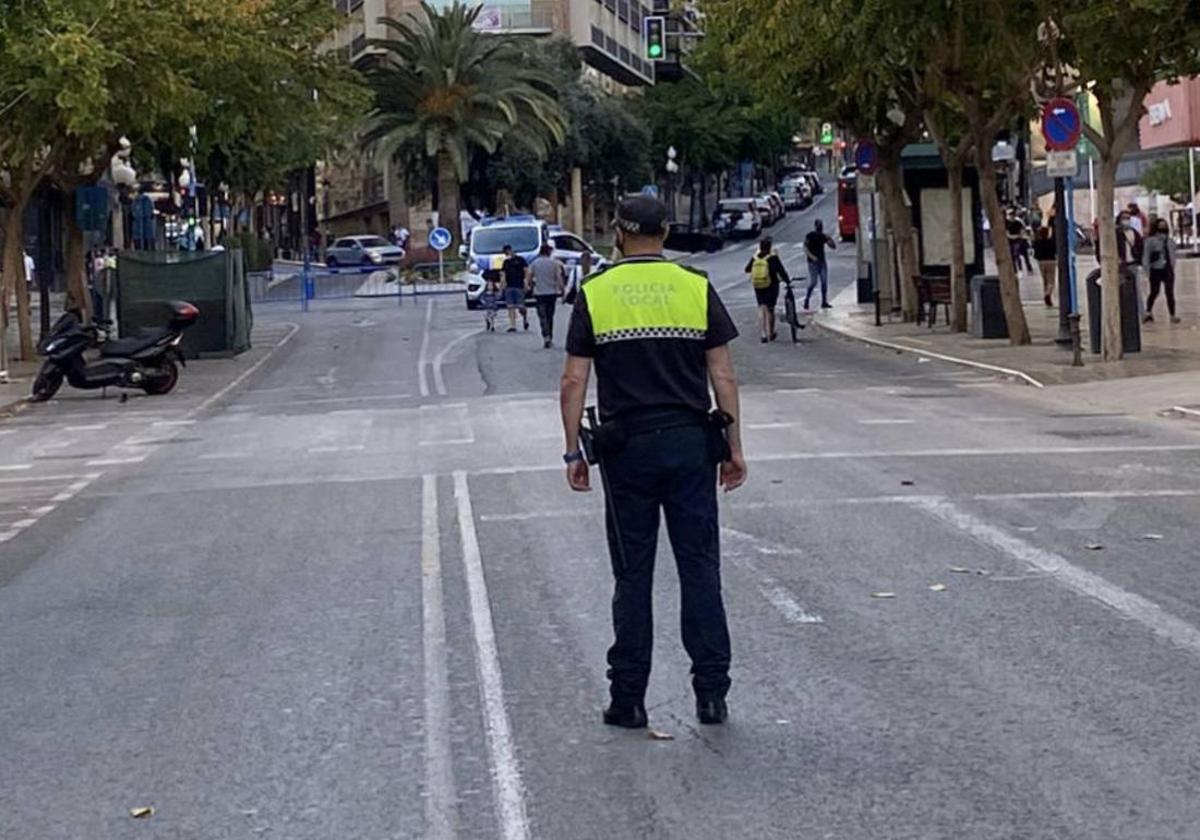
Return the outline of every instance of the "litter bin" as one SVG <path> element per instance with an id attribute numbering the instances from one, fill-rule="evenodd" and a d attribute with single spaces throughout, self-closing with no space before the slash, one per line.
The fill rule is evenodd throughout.
<path id="1" fill-rule="evenodd" d="M 999 276 L 981 275 L 971 278 L 971 319 L 970 332 L 973 337 L 986 339 L 999 338 L 1007 338 L 1009 334 L 1001 297 Z"/>
<path id="2" fill-rule="evenodd" d="M 1136 272 L 1122 266 L 1119 292 L 1122 344 L 1125 353 L 1141 352 L 1140 332 L 1140 303 Z M 1087 276 L 1086 281 L 1088 303 L 1089 339 L 1091 352 L 1098 355 L 1101 351 L 1103 304 L 1101 278 L 1101 269 L 1096 269 Z"/>
<path id="3" fill-rule="evenodd" d="M 865 276 L 860 276 L 857 280 L 857 303 L 862 304 L 874 303 L 874 295 L 873 282 L 869 273 Z"/>

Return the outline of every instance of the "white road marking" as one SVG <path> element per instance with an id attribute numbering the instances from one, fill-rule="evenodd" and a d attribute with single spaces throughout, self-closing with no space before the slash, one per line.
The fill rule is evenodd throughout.
<path id="1" fill-rule="evenodd" d="M 433 364 L 434 381 L 437 394 L 443 396 L 448 394 L 443 376 L 443 363 L 448 353 L 459 344 L 474 336 L 482 334 L 485 330 L 478 329 L 462 334 L 451 341 L 434 357 Z"/>
<path id="2" fill-rule="evenodd" d="M 731 562 L 751 575 L 755 578 L 761 595 L 787 622 L 795 624 L 824 624 L 823 618 L 804 609 L 785 585 L 760 571 L 750 558 L 742 554 L 730 553 L 726 555 Z M 749 543 L 762 553 L 774 554 L 791 553 L 799 553 L 794 549 L 762 539 L 751 534 L 723 526 L 720 532 L 725 536 Z"/>
<path id="3" fill-rule="evenodd" d="M 184 419 L 191 419 L 219 401 L 239 386 L 267 362 L 299 332 L 300 328 L 298 324 L 283 324 L 290 328 L 289 332 L 265 355 L 232 381 L 187 413 Z"/>
<path id="4" fill-rule="evenodd" d="M 1126 617 L 1138 622 L 1153 632 L 1194 654 L 1200 654 L 1200 630 L 1184 621 L 1143 596 L 1130 592 L 1093 573 L 1076 566 L 1057 554 L 1044 550 L 1008 533 L 944 500 L 920 499 L 913 501 L 913 506 L 966 533 L 978 542 L 991 547 L 1039 571 L 1046 573 L 1065 586 L 1109 606 Z"/>
<path id="5" fill-rule="evenodd" d="M 253 457 L 251 453 L 245 452 L 221 452 L 217 453 L 207 453 L 196 455 L 197 460 L 217 460 L 240 459 Z"/>
<path id="6" fill-rule="evenodd" d="M 426 837 L 436 840 L 452 840 L 455 836 L 456 795 L 450 738 L 450 703 L 446 658 L 446 635 L 438 510 L 437 479 L 435 475 L 425 474 L 423 478 L 422 529 L 422 553 L 421 557 L 423 618 L 425 766 L 426 796 L 425 801 Z"/>
<path id="7" fill-rule="evenodd" d="M 5 531 L 0 532 L 0 543 L 5 542 L 14 538 L 26 529 L 36 524 L 40 519 L 54 510 L 57 505 L 70 500 L 96 479 L 100 477 L 100 474 L 89 474 L 82 476 L 61 476 L 57 478 L 74 478 L 73 483 L 50 499 L 51 504 L 41 506 L 29 511 L 27 518 L 10 524 Z"/>
<path id="8" fill-rule="evenodd" d="M 803 387 L 801 388 L 775 389 L 774 393 L 782 395 L 804 394 L 820 392 L 823 389 L 815 387 Z"/>
<path id="9" fill-rule="evenodd" d="M 1112 454 L 1124 455 L 1159 454 L 1177 452 L 1200 452 L 1200 445 L 1175 445 L 1046 447 L 1036 448 L 979 449 L 958 448 L 864 451 L 833 451 L 779 452 L 748 458 L 749 463 L 763 463 L 814 460 L 843 460 L 912 459 L 958 457 L 972 458 L 1056 456 L 1065 455 Z M 560 471 L 562 464 L 530 464 L 487 468 L 471 471 L 470 475 L 502 475 Z"/>
<path id="10" fill-rule="evenodd" d="M 67 426 L 62 430 L 69 432 L 92 431 L 99 431 L 107 428 L 108 424 L 90 424 L 88 425 L 77 425 Z"/>
<path id="11" fill-rule="evenodd" d="M 41 475 L 6 478 L 0 478 L 0 485 L 7 484 L 31 484 L 58 481 L 67 481 L 76 480 L 89 477 L 90 474 L 61 474 L 57 475 Z"/>
<path id="12" fill-rule="evenodd" d="M 15 465 L 0 465 L 0 472 L 8 472 L 23 471 L 32 469 L 33 464 L 17 464 Z"/>
<path id="13" fill-rule="evenodd" d="M 197 421 L 194 419 L 182 419 L 180 420 L 166 420 L 153 422 L 151 426 L 160 427 L 185 426 L 194 425 Z"/>
<path id="14" fill-rule="evenodd" d="M 431 297 L 427 304 L 422 339 L 418 359 L 418 374 L 420 397 L 426 397 L 430 396 L 430 391 L 426 369 L 428 365 L 428 355 L 430 335 L 430 329 L 433 313 L 434 301 Z"/>
<path id="15" fill-rule="evenodd" d="M 459 438 L 439 440 L 429 440 L 421 441 L 417 444 L 421 446 L 464 445 L 474 444 L 476 440 L 474 437 Z"/>
<path id="16" fill-rule="evenodd" d="M 455 471 L 454 484 L 463 556 L 476 649 L 476 658 L 500 827 L 504 840 L 529 840 L 531 834 L 525 805 L 523 784 L 504 701 L 503 683 L 489 599 L 476 532 L 467 475 L 464 471 Z"/>
<path id="17" fill-rule="evenodd" d="M 148 457 L 148 453 L 143 455 L 128 457 L 116 457 L 91 460 L 85 462 L 85 466 L 107 466 L 138 463 L 143 462 Z"/>
<path id="18" fill-rule="evenodd" d="M 796 422 L 774 422 L 751 424 L 744 426 L 748 430 L 763 430 L 789 428 L 804 426 L 810 426 L 813 424 L 794 421 Z"/>
<path id="19" fill-rule="evenodd" d="M 910 425 L 915 423 L 914 419 L 892 418 L 874 418 L 872 419 L 863 419 L 856 421 L 860 424 L 865 425 Z"/>
<path id="20" fill-rule="evenodd" d="M 311 447 L 306 450 L 310 454 L 321 454 L 365 451 L 365 445 L 332 445 L 330 446 L 323 446 Z"/>

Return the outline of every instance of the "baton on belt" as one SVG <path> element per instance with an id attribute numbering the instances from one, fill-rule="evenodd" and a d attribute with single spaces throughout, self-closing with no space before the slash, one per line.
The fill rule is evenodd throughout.
<path id="1" fill-rule="evenodd" d="M 597 438 L 597 433 L 600 428 L 595 406 L 586 407 L 587 424 L 581 428 L 581 441 L 587 462 L 598 466 L 603 491 L 605 498 L 607 515 L 611 524 L 616 544 L 615 557 L 618 574 L 624 574 L 628 567 L 625 559 L 624 546 L 614 499 L 611 492 L 607 469 L 601 443 Z"/>

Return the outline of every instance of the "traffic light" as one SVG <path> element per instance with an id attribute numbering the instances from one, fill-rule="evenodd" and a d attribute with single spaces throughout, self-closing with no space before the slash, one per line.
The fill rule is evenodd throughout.
<path id="1" fill-rule="evenodd" d="M 666 53 L 665 34 L 665 18 L 661 16 L 648 16 L 644 18 L 645 54 L 646 59 L 652 61 L 660 61 L 664 59 Z"/>

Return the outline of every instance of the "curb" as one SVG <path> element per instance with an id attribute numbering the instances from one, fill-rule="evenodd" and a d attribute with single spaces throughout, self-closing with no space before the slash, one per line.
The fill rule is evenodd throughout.
<path id="1" fill-rule="evenodd" d="M 897 351 L 915 354 L 922 357 L 932 358 L 949 363 L 1002 375 L 1019 380 L 1035 388 L 1041 389 L 1045 387 L 1043 383 L 1026 373 L 1021 371 L 930 351 L 892 342 L 866 337 L 832 325 L 819 319 L 813 319 L 811 322 L 821 329 L 833 334 L 869 345 Z"/>

